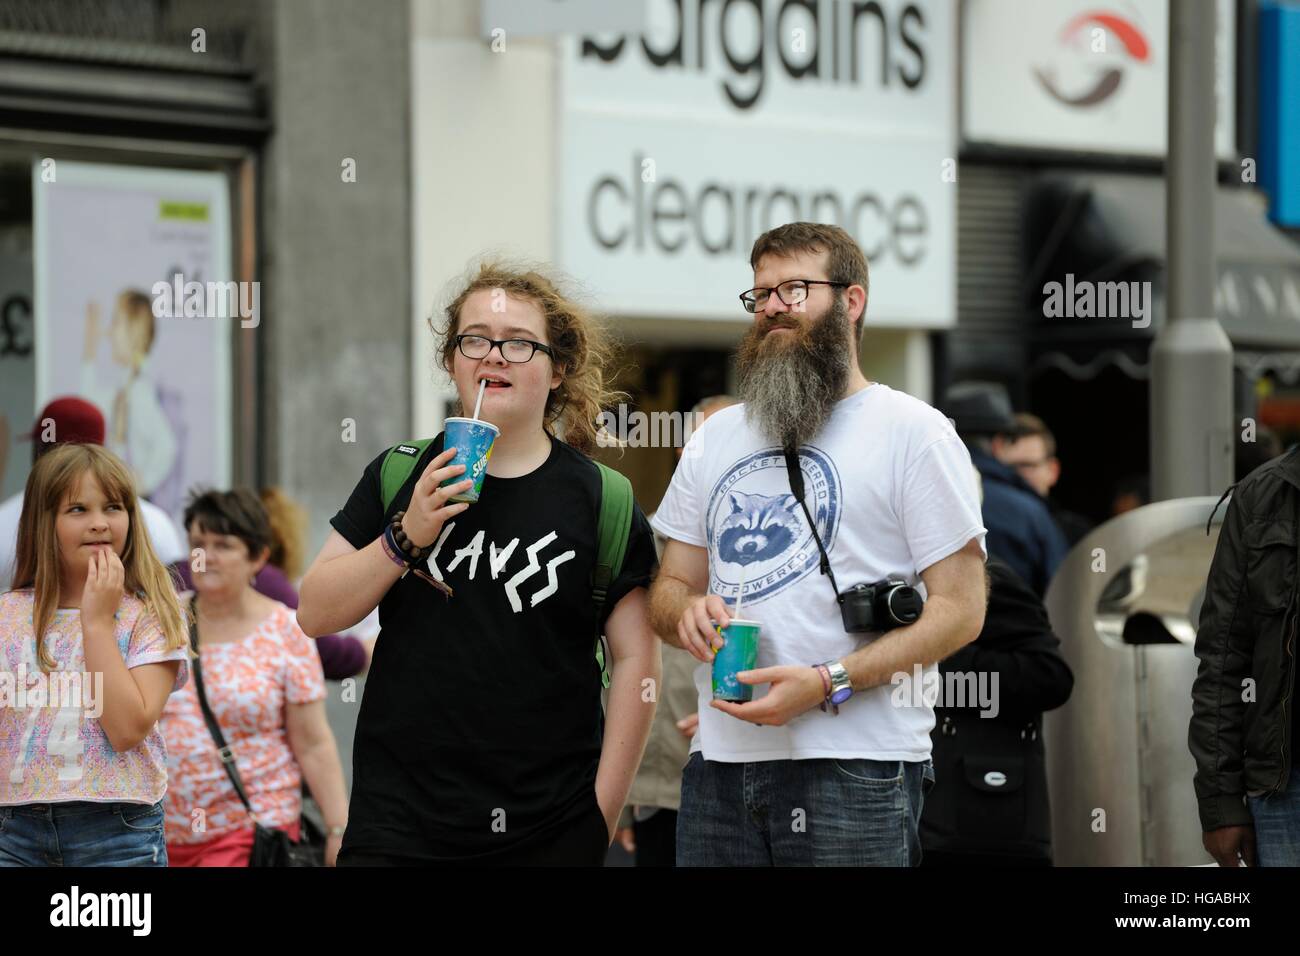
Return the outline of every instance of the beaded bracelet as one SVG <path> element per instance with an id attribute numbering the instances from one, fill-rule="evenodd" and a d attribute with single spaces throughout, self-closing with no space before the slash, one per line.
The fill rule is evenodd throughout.
<path id="1" fill-rule="evenodd" d="M 452 597 L 454 592 L 451 587 L 444 582 L 417 568 L 415 564 L 424 559 L 432 550 L 433 544 L 422 548 L 416 547 L 401 529 L 401 521 L 405 511 L 399 511 L 394 516 L 390 524 L 386 526 L 381 540 L 385 551 L 389 558 L 404 568 L 402 578 L 410 571 L 442 593 L 447 598 Z"/>
<path id="2" fill-rule="evenodd" d="M 397 548 L 406 559 L 406 563 L 416 563 L 424 559 L 432 550 L 432 544 L 422 547 L 414 545 L 401 527 L 401 522 L 406 511 L 398 511 L 394 515 L 389 527 Z"/>

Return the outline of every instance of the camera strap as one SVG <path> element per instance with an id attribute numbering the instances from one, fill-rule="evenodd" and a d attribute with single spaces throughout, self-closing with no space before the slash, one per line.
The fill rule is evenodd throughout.
<path id="1" fill-rule="evenodd" d="M 802 472 L 798 459 L 797 451 L 791 447 L 785 447 L 784 454 L 788 477 L 792 493 L 802 508 L 820 555 L 820 573 L 828 577 L 833 587 L 837 603 L 842 603 L 843 599 L 832 571 L 828 555 L 821 541 L 813 518 L 805 502 L 805 490 Z"/>

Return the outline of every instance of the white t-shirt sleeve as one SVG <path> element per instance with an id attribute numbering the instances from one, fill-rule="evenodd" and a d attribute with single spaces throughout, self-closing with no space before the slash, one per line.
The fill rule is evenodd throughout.
<path id="1" fill-rule="evenodd" d="M 129 431 L 127 439 L 132 465 L 136 473 L 142 493 L 150 494 L 170 475 L 177 453 L 177 442 L 170 423 L 161 406 L 153 380 L 142 375 L 134 381 L 128 394 L 130 406 L 128 411 Z"/>
<path id="2" fill-rule="evenodd" d="M 187 548 L 169 515 L 160 508 L 140 498 L 138 502 L 149 537 L 154 550 L 162 563 L 169 565 L 188 558 Z"/>
<path id="3" fill-rule="evenodd" d="M 665 537 L 700 547 L 707 547 L 705 528 L 705 506 L 696 487 L 704 448 L 699 439 L 703 433 L 703 429 L 695 431 L 687 443 L 664 498 L 650 523 L 654 530 Z"/>
<path id="4" fill-rule="evenodd" d="M 933 441 L 906 467 L 899 504 L 902 527 L 918 573 L 964 547 L 969 540 L 976 537 L 986 558 L 987 551 L 974 469 L 967 449 L 958 437 L 951 435 Z"/>

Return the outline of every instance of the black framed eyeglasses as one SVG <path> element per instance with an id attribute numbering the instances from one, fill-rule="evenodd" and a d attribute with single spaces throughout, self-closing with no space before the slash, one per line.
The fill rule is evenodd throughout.
<path id="1" fill-rule="evenodd" d="M 825 280 L 790 279 L 775 287 L 764 288 L 757 287 L 739 295 L 739 297 L 746 310 L 751 313 L 755 313 L 764 308 L 771 293 L 775 292 L 779 300 L 789 308 L 806 301 L 810 285 L 823 284 L 834 287 L 848 287 L 851 283 L 837 282 Z"/>
<path id="2" fill-rule="evenodd" d="M 494 347 L 498 347 L 503 358 L 508 362 L 514 364 L 521 364 L 529 362 L 538 350 L 554 360 L 554 354 L 551 348 L 539 342 L 518 338 L 503 340 L 494 340 L 484 336 L 469 334 L 456 335 L 455 342 L 458 349 L 466 358 L 475 360 L 482 359 L 488 356 Z"/>

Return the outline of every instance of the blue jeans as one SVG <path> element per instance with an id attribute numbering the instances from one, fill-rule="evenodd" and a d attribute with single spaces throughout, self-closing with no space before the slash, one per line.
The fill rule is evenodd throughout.
<path id="1" fill-rule="evenodd" d="M 921 851 L 918 830 L 924 793 L 935 782 L 932 763 L 854 759 L 773 760 L 749 763 L 707 762 L 699 751 L 691 755 L 684 769 L 677 832 L 677 866 L 914 866 L 920 863 Z"/>
<path id="2" fill-rule="evenodd" d="M 167 856 L 164 834 L 162 801 L 152 805 L 120 802 L 103 803 L 75 801 L 50 804 L 34 804 L 0 807 L 0 867 L 37 866 L 134 866 L 167 867 Z"/>
<path id="3" fill-rule="evenodd" d="M 1261 867 L 1300 867 L 1300 769 L 1293 765 L 1285 791 L 1266 797 L 1249 797 L 1248 801 L 1254 824 L 1258 862 Z"/>

